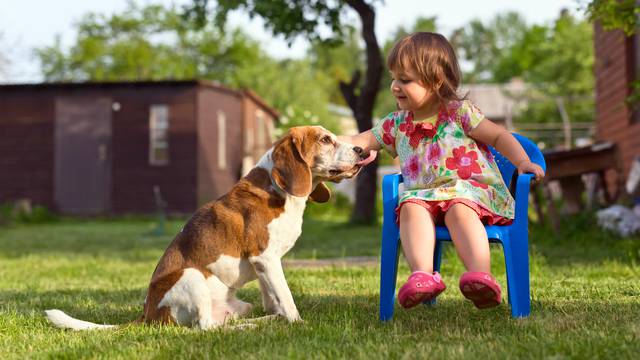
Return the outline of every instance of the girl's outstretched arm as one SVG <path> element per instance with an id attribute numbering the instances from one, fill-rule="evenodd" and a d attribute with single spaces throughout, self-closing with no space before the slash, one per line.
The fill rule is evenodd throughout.
<path id="1" fill-rule="evenodd" d="M 365 154 L 366 153 L 372 150 L 375 151 L 380 151 L 381 147 L 370 129 L 363 132 L 356 135 L 350 136 L 338 136 L 338 139 L 341 141 L 347 142 L 360 147 L 364 150 Z"/>
<path id="2" fill-rule="evenodd" d="M 484 143 L 493 147 L 502 154 L 513 164 L 517 167 L 519 174 L 530 172 L 534 174 L 537 182 L 545 176 L 544 170 L 538 165 L 531 162 L 525 151 L 515 137 L 509 131 L 487 119 L 483 119 L 476 127 L 470 131 L 469 136 L 476 140 Z"/>

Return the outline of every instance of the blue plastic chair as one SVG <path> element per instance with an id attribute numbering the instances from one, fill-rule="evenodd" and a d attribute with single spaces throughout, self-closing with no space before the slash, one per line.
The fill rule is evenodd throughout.
<path id="1" fill-rule="evenodd" d="M 527 317 L 530 313 L 530 291 L 528 245 L 528 208 L 530 184 L 534 175 L 530 174 L 517 175 L 516 167 L 493 148 L 490 148 L 506 185 L 512 189 L 512 179 L 516 179 L 515 188 L 515 218 L 511 225 L 503 226 L 485 226 L 486 231 L 490 242 L 501 243 L 503 248 L 505 258 L 508 290 L 508 295 L 512 317 Z M 381 254 L 380 303 L 379 316 L 382 321 L 390 320 L 393 316 L 399 249 L 399 228 L 396 222 L 395 209 L 398 203 L 399 185 L 402 181 L 401 173 L 383 176 L 383 225 Z M 546 163 L 540 150 L 532 141 L 523 136 L 513 133 L 515 137 L 520 143 L 532 161 L 546 170 Z M 434 254 L 434 270 L 439 272 L 441 263 L 442 241 L 452 241 L 446 226 L 436 226 L 436 244 Z"/>

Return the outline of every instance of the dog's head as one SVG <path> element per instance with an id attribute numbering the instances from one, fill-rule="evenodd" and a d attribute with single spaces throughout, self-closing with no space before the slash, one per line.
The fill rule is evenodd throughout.
<path id="1" fill-rule="evenodd" d="M 316 202 L 327 202 L 330 197 L 330 191 L 322 182 L 327 181 L 337 182 L 355 176 L 361 168 L 372 161 L 374 157 L 363 153 L 363 149 L 348 143 L 340 142 L 334 134 L 320 126 L 301 126 L 290 129 L 286 135 L 274 144 L 272 155 L 273 165 L 271 176 L 275 183 L 286 192 L 295 196 L 309 196 Z"/>

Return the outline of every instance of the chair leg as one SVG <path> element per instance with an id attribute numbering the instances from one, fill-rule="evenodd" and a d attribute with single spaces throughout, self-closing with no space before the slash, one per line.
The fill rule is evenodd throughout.
<path id="1" fill-rule="evenodd" d="M 395 296 L 395 292 L 399 252 L 399 231 L 394 223 L 395 229 L 384 229 L 383 234 L 381 254 L 380 283 L 380 304 L 379 317 L 381 321 L 391 320 L 393 316 Z"/>
<path id="2" fill-rule="evenodd" d="M 527 317 L 530 313 L 530 289 L 529 268 L 528 245 L 528 240 L 526 232 L 522 236 L 503 242 L 507 277 L 508 294 L 512 317 Z"/>
<path id="3" fill-rule="evenodd" d="M 434 271 L 440 272 L 441 263 L 442 257 L 442 251 L 443 241 L 439 241 L 437 238 L 435 241 L 434 257 L 433 262 L 433 267 Z M 436 303 L 436 298 L 433 299 L 424 303 L 426 305 L 435 305 Z"/>

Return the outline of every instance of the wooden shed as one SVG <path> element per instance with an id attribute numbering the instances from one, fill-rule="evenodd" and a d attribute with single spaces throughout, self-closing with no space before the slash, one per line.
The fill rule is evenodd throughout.
<path id="1" fill-rule="evenodd" d="M 627 178 L 634 157 L 640 156 L 640 111 L 633 109 L 625 100 L 632 92 L 631 83 L 635 80 L 640 80 L 640 34 L 636 32 L 635 36 L 626 36 L 621 30 L 611 31 L 606 31 L 596 22 L 594 30 L 595 58 L 596 92 L 596 137 L 602 141 L 610 141 L 616 144 L 623 166 L 623 178 Z M 610 176 L 610 186 L 613 182 L 614 176 Z"/>
<path id="2" fill-rule="evenodd" d="M 210 81 L 185 81 L 56 83 L 0 85 L 0 203 L 26 198 L 60 213 L 85 215 L 100 214 L 149 213 L 156 209 L 154 188 L 158 188 L 169 212 L 190 213 L 200 204 L 217 198 L 228 190 L 257 160 L 271 145 L 273 129 L 279 114 L 251 91 L 236 91 Z"/>

